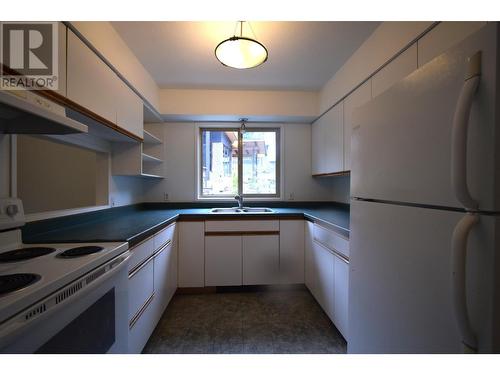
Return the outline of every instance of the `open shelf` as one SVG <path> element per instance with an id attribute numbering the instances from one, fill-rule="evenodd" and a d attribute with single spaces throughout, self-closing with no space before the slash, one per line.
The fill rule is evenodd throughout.
<path id="1" fill-rule="evenodd" d="M 145 130 L 143 130 L 143 133 L 144 143 L 151 144 L 161 144 L 163 143 L 162 140 L 157 137 L 151 133 Z"/>
<path id="2" fill-rule="evenodd" d="M 157 163 L 161 163 L 164 161 L 160 159 L 159 158 L 146 154 L 147 153 L 142 153 L 142 161 L 145 162 Z"/>

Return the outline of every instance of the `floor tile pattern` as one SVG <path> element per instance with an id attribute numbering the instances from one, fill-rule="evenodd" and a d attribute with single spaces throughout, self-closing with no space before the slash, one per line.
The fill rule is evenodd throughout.
<path id="1" fill-rule="evenodd" d="M 253 354 L 288 353 L 298 354 L 305 353 L 326 353 L 335 354 L 346 353 L 346 342 L 315 300 L 307 290 L 293 290 L 212 293 L 211 294 L 175 295 L 169 305 L 144 349 L 143 353 L 159 354 L 178 353 L 192 354 L 199 353 L 214 354 L 218 353 Z"/>

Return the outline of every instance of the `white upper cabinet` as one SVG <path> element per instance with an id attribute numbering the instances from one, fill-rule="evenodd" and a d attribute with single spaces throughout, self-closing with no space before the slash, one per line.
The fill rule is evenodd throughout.
<path id="1" fill-rule="evenodd" d="M 68 30 L 67 43 L 67 97 L 71 100 L 109 121 L 116 124 L 116 113 L 115 102 L 116 98 L 110 90 L 110 89 L 117 87 L 117 76 L 102 60 L 79 39 L 73 32 Z"/>
<path id="2" fill-rule="evenodd" d="M 418 66 L 420 67 L 453 46 L 455 44 L 485 25 L 487 22 L 441 22 L 436 27 L 431 30 L 418 41 Z"/>
<path id="3" fill-rule="evenodd" d="M 143 139 L 143 102 L 122 80 L 117 77 L 117 101 L 116 105 L 117 117 L 117 125 L 122 128 Z"/>
<path id="4" fill-rule="evenodd" d="M 67 97 L 74 102 L 79 105 L 138 137 L 143 139 L 143 105 L 142 101 L 107 64 L 76 36 L 72 31 L 68 30 L 67 37 Z"/>
<path id="5" fill-rule="evenodd" d="M 371 97 L 372 86 L 371 79 L 369 79 L 349 95 L 344 101 L 344 170 L 347 171 L 351 169 L 350 158 L 350 150 L 352 127 L 352 116 L 354 109 L 366 103 L 371 100 L 372 96 Z"/>
<path id="6" fill-rule="evenodd" d="M 58 88 L 57 93 L 63 96 L 66 96 L 66 66 L 67 62 L 66 60 L 67 52 L 66 54 L 67 38 L 67 28 L 62 22 L 58 22 Z"/>
<path id="7" fill-rule="evenodd" d="M 418 68 L 418 61 L 417 44 L 414 44 L 403 52 L 387 65 L 372 77 L 372 94 L 373 98 L 377 96 L 405 77 Z"/>
<path id="8" fill-rule="evenodd" d="M 343 102 L 341 102 L 324 114 L 322 117 L 312 124 L 312 174 L 316 175 L 343 172 L 344 147 L 343 126 Z"/>

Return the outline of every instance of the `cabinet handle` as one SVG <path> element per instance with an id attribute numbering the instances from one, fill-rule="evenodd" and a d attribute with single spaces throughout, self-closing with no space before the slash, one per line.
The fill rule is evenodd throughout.
<path id="1" fill-rule="evenodd" d="M 136 313 L 130 321 L 129 324 L 129 329 L 133 329 L 132 328 L 136 323 L 150 304 L 152 301 L 155 295 L 154 291 L 146 301 Z"/>
<path id="2" fill-rule="evenodd" d="M 129 272 L 128 280 L 129 279 L 130 280 L 131 279 L 139 272 L 149 263 L 154 259 L 154 256 L 152 255 Z"/>
<path id="3" fill-rule="evenodd" d="M 162 247 L 155 252 L 153 253 L 152 257 L 155 258 L 167 248 L 171 244 L 171 240 L 169 239 Z"/>
<path id="4" fill-rule="evenodd" d="M 330 252 L 335 256 L 347 264 L 349 264 L 349 259 L 343 254 L 332 248 L 331 248 L 320 242 L 314 238 L 313 241 Z"/>

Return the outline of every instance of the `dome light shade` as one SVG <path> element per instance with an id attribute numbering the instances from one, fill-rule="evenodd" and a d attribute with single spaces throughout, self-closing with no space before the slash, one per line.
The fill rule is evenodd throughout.
<path id="1" fill-rule="evenodd" d="M 219 43 L 215 49 L 216 58 L 224 65 L 230 67 L 238 69 L 246 69 L 256 67 L 260 65 L 266 61 L 268 57 L 268 52 L 264 45 L 256 40 L 242 36 L 234 36 Z"/>

